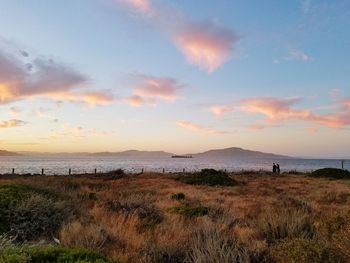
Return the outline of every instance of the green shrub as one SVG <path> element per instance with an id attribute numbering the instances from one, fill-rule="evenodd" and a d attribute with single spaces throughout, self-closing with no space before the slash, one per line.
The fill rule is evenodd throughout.
<path id="1" fill-rule="evenodd" d="M 103 256 L 95 252 L 90 251 L 85 249 L 71 249 L 62 247 L 54 246 L 49 246 L 47 247 L 14 247 L 10 248 L 0 251 L 0 262 L 12 263 L 47 263 L 51 262 L 60 263 L 113 263 L 110 261 Z"/>
<path id="2" fill-rule="evenodd" d="M 271 253 L 273 257 L 277 263 L 326 263 L 340 263 L 345 262 L 343 258 L 339 255 L 332 249 L 324 244 L 318 242 L 314 240 L 304 239 L 293 239 L 289 240 L 283 241 L 279 243 L 271 249 Z"/>
<path id="3" fill-rule="evenodd" d="M 190 218 L 195 217 L 208 215 L 210 210 L 209 208 L 201 205 L 194 205 L 186 203 L 179 206 L 174 207 L 169 209 L 170 212 L 182 215 Z"/>
<path id="4" fill-rule="evenodd" d="M 61 200 L 54 194 L 46 190 L 36 188 L 26 185 L 15 185 L 13 184 L 0 186 L 0 234 L 7 233 L 16 237 L 16 241 L 21 242 L 34 240 L 40 237 L 50 237 L 55 233 L 56 233 L 61 224 L 71 215 L 73 210 L 72 206 Z"/>
<path id="5" fill-rule="evenodd" d="M 176 200 L 180 201 L 178 200 L 184 200 L 185 198 L 185 194 L 183 193 L 175 193 L 177 194 L 173 194 L 171 197 L 171 199 Z"/>
<path id="6" fill-rule="evenodd" d="M 238 184 L 233 178 L 229 177 L 228 173 L 220 170 L 218 171 L 214 169 L 203 169 L 199 172 L 198 172 L 179 177 L 177 179 L 182 182 L 188 184 L 199 185 L 220 186 L 234 186 Z"/>
<path id="7" fill-rule="evenodd" d="M 350 179 L 350 173 L 349 171 L 335 168 L 324 168 L 315 171 L 309 174 L 310 177 L 322 178 L 339 179 Z"/>

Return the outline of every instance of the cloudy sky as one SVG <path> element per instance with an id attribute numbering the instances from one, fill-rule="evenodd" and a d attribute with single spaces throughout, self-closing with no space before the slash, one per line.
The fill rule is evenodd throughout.
<path id="1" fill-rule="evenodd" d="M 128 149 L 151 150 L 164 150 L 177 153 L 196 152 L 212 148 L 237 147 L 298 156 L 335 157 L 350 156 L 350 0 L 293 0 L 289 1 L 233 0 L 206 1 L 202 0 L 67 0 L 55 1 L 33 0 L 0 0 L 0 149 L 19 151 L 79 152 L 84 151 L 119 151 Z"/>

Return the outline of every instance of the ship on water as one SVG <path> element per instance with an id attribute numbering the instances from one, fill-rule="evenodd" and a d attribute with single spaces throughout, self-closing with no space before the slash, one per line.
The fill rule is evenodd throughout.
<path id="1" fill-rule="evenodd" d="M 190 155 L 173 155 L 172 158 L 194 158 Z"/>

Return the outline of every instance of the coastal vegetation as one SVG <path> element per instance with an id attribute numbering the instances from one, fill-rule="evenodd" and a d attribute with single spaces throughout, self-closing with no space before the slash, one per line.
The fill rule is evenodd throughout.
<path id="1" fill-rule="evenodd" d="M 350 181 L 290 172 L 277 176 L 265 171 L 255 172 L 251 171 L 232 173 L 207 169 L 200 172 L 168 175 L 152 173 L 130 175 L 118 170 L 110 173 L 75 176 L 36 176 L 0 175 L 0 262 L 38 263 L 49 262 L 81 262 L 89 263 L 128 262 L 268 262 L 284 263 L 301 262 L 350 262 Z"/>
<path id="2" fill-rule="evenodd" d="M 322 168 L 324 169 L 319 169 L 309 174 L 309 176 L 319 178 L 341 179 L 350 179 L 350 172 L 346 170 L 334 168 Z"/>

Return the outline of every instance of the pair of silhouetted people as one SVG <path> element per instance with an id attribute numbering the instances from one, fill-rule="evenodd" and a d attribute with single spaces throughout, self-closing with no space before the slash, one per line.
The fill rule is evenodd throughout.
<path id="1" fill-rule="evenodd" d="M 274 174 L 280 174 L 280 167 L 278 163 L 277 164 L 273 163 L 273 169 L 272 170 Z"/>

